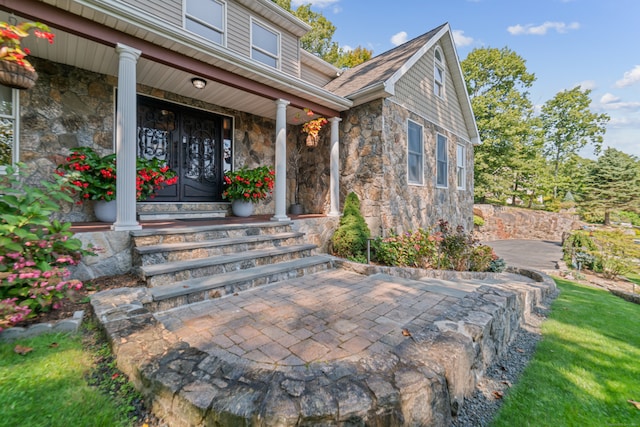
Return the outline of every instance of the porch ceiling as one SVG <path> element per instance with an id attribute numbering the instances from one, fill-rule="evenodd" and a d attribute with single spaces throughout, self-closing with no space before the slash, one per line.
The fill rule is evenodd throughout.
<path id="1" fill-rule="evenodd" d="M 213 80 L 199 73 L 193 73 L 148 58 L 144 54 L 138 61 L 137 72 L 137 83 L 216 105 L 264 117 L 275 119 L 276 113 L 276 106 L 273 99 Z M 50 45 L 43 40 L 32 37 L 25 38 L 23 45 L 31 50 L 33 56 L 111 76 L 118 76 L 118 56 L 113 46 L 91 40 L 85 37 L 51 26 L 52 31 L 56 34 L 54 44 Z M 198 52 L 191 56 L 210 66 L 212 65 L 224 71 L 244 75 L 262 84 L 269 84 L 268 78 L 238 66 L 230 66 L 228 61 Z M 109 26 L 136 36 L 156 44 L 176 44 L 138 29 L 136 32 L 130 23 L 112 20 Z M 295 125 L 307 121 L 300 104 L 296 107 L 293 103 L 287 109 L 287 123 Z M 206 88 L 200 90 L 193 87 L 190 79 L 197 76 L 204 78 L 207 82 Z M 24 18 L 12 15 L 6 11 L 0 9 L 0 19 L 6 21 L 11 18 L 21 22 Z M 310 104 L 317 102 L 327 103 L 314 94 L 307 94 Z M 300 91 L 294 90 L 292 96 L 299 99 Z M 176 46 L 167 46 L 168 50 L 175 50 Z M 281 85 L 292 91 L 285 83 Z M 69 5 L 73 1 L 64 1 Z M 4 2 L 0 0 L 0 8 Z"/>

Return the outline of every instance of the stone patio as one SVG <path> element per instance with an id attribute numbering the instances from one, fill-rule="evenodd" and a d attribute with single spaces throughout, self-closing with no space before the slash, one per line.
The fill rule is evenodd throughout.
<path id="1" fill-rule="evenodd" d="M 97 294 L 92 302 L 96 314 L 110 338 L 119 365 L 153 403 L 153 411 L 172 426 L 211 426 L 246 425 L 269 426 L 319 425 L 423 425 L 446 426 L 483 375 L 484 369 L 503 352 L 542 297 L 556 291 L 554 282 L 543 274 L 521 271 L 524 275 L 509 273 L 450 274 L 448 280 L 425 277 L 428 271 L 370 267 L 365 275 L 351 270 L 345 267 L 272 284 L 214 299 L 152 314 L 143 304 L 149 299 L 148 288 L 120 289 Z"/>

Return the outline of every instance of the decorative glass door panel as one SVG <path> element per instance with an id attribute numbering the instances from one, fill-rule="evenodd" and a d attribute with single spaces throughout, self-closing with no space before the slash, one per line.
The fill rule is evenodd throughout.
<path id="1" fill-rule="evenodd" d="M 138 96 L 137 156 L 148 158 L 159 158 L 177 172 L 179 178 L 178 185 L 167 187 L 157 193 L 153 201 L 179 202 L 196 201 L 221 201 L 221 197 L 225 157 L 230 156 L 230 132 L 223 131 L 222 124 L 226 127 L 230 120 L 217 115 L 144 97 Z M 225 144 L 221 143 L 224 134 Z"/>

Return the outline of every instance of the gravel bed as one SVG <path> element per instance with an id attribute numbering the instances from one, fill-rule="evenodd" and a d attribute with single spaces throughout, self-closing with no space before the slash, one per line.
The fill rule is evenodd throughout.
<path id="1" fill-rule="evenodd" d="M 481 382 L 477 385 L 476 390 L 472 396 L 465 399 L 463 406 L 451 424 L 451 427 L 479 427 L 488 426 L 502 405 L 503 399 L 510 389 L 517 381 L 535 352 L 537 344 L 542 338 L 540 328 L 548 313 L 550 304 L 556 297 L 557 293 L 547 298 L 539 308 L 530 316 L 529 323 L 523 326 L 503 357 L 496 361 L 487 369 Z"/>

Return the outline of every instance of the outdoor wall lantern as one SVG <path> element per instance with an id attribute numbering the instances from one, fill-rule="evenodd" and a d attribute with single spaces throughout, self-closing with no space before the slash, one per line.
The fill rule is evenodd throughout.
<path id="1" fill-rule="evenodd" d="M 203 79 L 195 77 L 191 79 L 191 81 L 193 85 L 196 89 L 202 89 L 206 86 L 207 82 Z"/>

